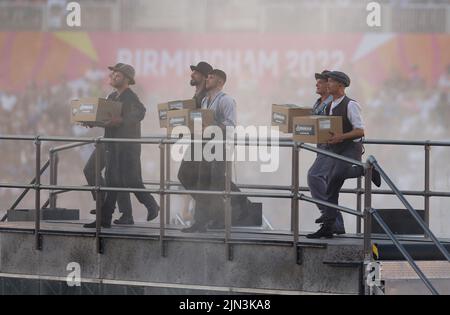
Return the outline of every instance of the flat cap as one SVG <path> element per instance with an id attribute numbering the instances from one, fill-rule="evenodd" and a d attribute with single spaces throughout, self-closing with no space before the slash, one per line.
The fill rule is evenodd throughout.
<path id="1" fill-rule="evenodd" d="M 330 71 L 329 70 L 325 70 L 320 73 L 315 73 L 315 78 L 316 80 L 321 79 L 328 79 L 328 73 L 330 73 Z"/>
<path id="2" fill-rule="evenodd" d="M 332 79 L 343 84 L 346 88 L 347 87 L 349 86 L 351 81 L 350 80 L 349 76 L 343 72 L 339 71 L 332 71 L 328 73 L 327 72 L 327 77 Z"/>

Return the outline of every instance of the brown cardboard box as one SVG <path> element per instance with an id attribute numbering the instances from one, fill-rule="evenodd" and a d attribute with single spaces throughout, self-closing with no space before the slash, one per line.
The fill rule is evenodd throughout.
<path id="1" fill-rule="evenodd" d="M 89 123 L 95 126 L 102 126 L 105 122 L 109 121 L 112 117 L 121 116 L 122 104 L 119 102 L 107 100 L 103 98 L 84 98 L 77 100 L 71 100 L 71 123 Z"/>
<path id="2" fill-rule="evenodd" d="M 299 116 L 309 116 L 312 112 L 312 108 L 300 107 L 295 105 L 287 104 L 280 105 L 278 104 L 272 104 L 272 114 L 271 118 L 272 126 L 278 126 L 280 131 L 286 133 L 293 133 L 293 118 Z"/>
<path id="3" fill-rule="evenodd" d="M 179 110 L 171 110 L 167 112 L 167 120 L 168 128 L 167 126 L 168 135 L 171 135 L 172 130 L 177 126 L 187 126 L 192 134 L 194 133 L 194 123 L 197 119 L 201 121 L 202 127 L 202 131 L 208 126 L 214 123 L 214 111 L 207 109 L 183 109 Z"/>
<path id="4" fill-rule="evenodd" d="M 297 142 L 316 143 L 327 143 L 330 137 L 331 136 L 329 132 L 338 133 L 342 133 L 342 116 L 307 116 L 305 117 L 295 117 L 293 121 L 294 128 L 293 135 L 293 140 Z"/>
<path id="5" fill-rule="evenodd" d="M 162 128 L 167 128 L 167 114 L 169 110 L 168 103 L 162 103 L 157 105 L 158 107 L 158 114 L 160 126 Z"/>
<path id="6" fill-rule="evenodd" d="M 188 109 L 195 109 L 196 107 L 196 103 L 194 99 L 189 99 L 187 100 L 182 100 L 172 101 L 164 103 L 158 104 L 158 114 L 161 128 L 167 128 L 167 112 L 171 110 Z"/>

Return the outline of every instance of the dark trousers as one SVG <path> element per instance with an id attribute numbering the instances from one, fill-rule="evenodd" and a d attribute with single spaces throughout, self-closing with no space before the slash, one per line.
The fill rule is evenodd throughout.
<path id="1" fill-rule="evenodd" d="M 308 173 L 308 185 L 311 191 L 312 197 L 338 205 L 340 191 L 346 179 L 360 177 L 363 173 L 362 168 L 358 166 L 326 156 L 318 154 L 316 160 Z M 338 210 L 334 208 L 322 206 L 318 206 L 322 212 L 324 217 L 324 221 L 328 224 L 336 224 L 337 227 L 343 226 L 342 216 Z M 358 142 L 349 142 L 345 149 L 337 153 L 343 156 L 360 161 L 362 153 L 362 144 Z"/>
<path id="2" fill-rule="evenodd" d="M 132 207 L 130 198 L 130 194 L 127 192 L 119 192 L 116 198 L 118 206 L 120 212 L 127 216 L 132 216 Z M 89 158 L 84 168 L 84 174 L 89 186 L 95 186 L 95 162 L 96 148 Z M 106 166 L 106 158 L 104 146 L 102 145 L 99 150 L 100 154 L 100 173 Z M 106 186 L 105 178 L 101 175 L 101 186 Z M 103 203 L 105 203 L 106 193 L 102 192 L 101 196 Z M 96 200 L 96 193 L 92 192 L 94 200 Z M 112 208 L 114 209 L 115 204 Z"/>
<path id="3" fill-rule="evenodd" d="M 225 161 L 205 161 L 207 160 L 197 161 L 193 161 L 193 146 L 192 144 L 186 152 L 185 156 L 181 163 L 178 174 L 178 178 L 183 186 L 187 190 L 224 191 L 225 187 Z M 196 203 L 194 215 L 194 220 L 196 223 L 205 224 L 211 221 L 223 222 L 224 218 L 224 207 L 223 196 L 219 195 L 215 195 L 193 194 L 192 196 Z M 246 216 L 250 202 L 246 196 L 232 196 L 231 201 L 232 211 L 233 217 L 238 219 Z M 240 191 L 238 187 L 231 181 L 231 191 L 236 192 Z M 191 160 L 188 159 L 190 155 Z"/>
<path id="4" fill-rule="evenodd" d="M 307 179 L 309 188 L 310 186 L 311 195 L 313 198 L 321 200 L 329 200 L 329 196 L 327 193 L 327 183 L 330 171 L 329 168 L 329 163 L 326 156 L 318 154 L 313 164 L 309 169 Z M 340 230 L 345 229 L 344 222 L 342 215 L 340 211 L 338 211 L 336 217 L 335 227 Z M 324 215 L 328 207 L 321 205 L 317 205 L 322 215 Z M 335 199 L 335 203 L 339 202 Z"/>
<path id="5" fill-rule="evenodd" d="M 106 195 L 105 201 L 102 208 L 102 222 L 111 222 L 113 212 L 114 212 L 116 201 L 118 201 L 118 197 L 121 193 L 112 191 L 108 191 Z M 138 200 L 141 204 L 145 205 L 148 211 L 154 211 L 158 206 L 154 198 L 150 193 L 146 192 L 135 192 L 134 194 Z M 145 189 L 145 187 L 142 183 L 131 188 L 140 188 Z M 129 197 L 129 192 L 128 195 Z"/>

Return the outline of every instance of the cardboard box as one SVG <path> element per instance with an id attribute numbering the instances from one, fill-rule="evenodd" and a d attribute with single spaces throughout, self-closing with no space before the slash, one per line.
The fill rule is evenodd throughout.
<path id="1" fill-rule="evenodd" d="M 190 109 L 195 109 L 196 107 L 196 103 L 194 99 L 189 99 L 187 100 L 180 100 L 163 103 L 158 104 L 158 113 L 160 125 L 161 128 L 167 128 L 167 112 L 171 110 Z"/>
<path id="2" fill-rule="evenodd" d="M 308 116 L 312 114 L 312 108 L 300 107 L 296 105 L 288 104 L 281 104 L 283 105 L 276 104 L 272 104 L 272 114 L 271 118 L 272 126 L 278 126 L 280 131 L 286 133 L 293 133 L 293 121 L 294 117 L 303 116 Z"/>
<path id="3" fill-rule="evenodd" d="M 122 106 L 121 102 L 107 100 L 103 98 L 83 98 L 79 100 L 71 100 L 71 123 L 89 123 L 95 126 L 102 126 L 113 117 L 121 116 Z"/>
<path id="4" fill-rule="evenodd" d="M 171 110 L 167 112 L 167 126 L 168 135 L 171 135 L 172 130 L 177 126 L 187 126 L 192 134 L 194 133 L 194 123 L 200 122 L 202 126 L 202 131 L 207 127 L 214 123 L 214 111 L 209 109 L 182 109 L 180 110 Z"/>
<path id="5" fill-rule="evenodd" d="M 342 116 L 306 116 L 304 117 L 295 117 L 293 121 L 294 128 L 293 135 L 293 140 L 297 142 L 314 143 L 327 143 L 327 142 L 331 136 L 329 132 L 338 133 L 342 133 L 343 128 L 342 125 Z"/>

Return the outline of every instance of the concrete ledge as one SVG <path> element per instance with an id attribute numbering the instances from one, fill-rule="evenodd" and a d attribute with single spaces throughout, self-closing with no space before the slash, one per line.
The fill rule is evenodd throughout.
<path id="1" fill-rule="evenodd" d="M 331 256 L 335 257 L 340 246 L 303 248 L 301 264 L 297 264 L 296 252 L 292 246 L 285 246 L 258 244 L 233 244 L 233 260 L 227 260 L 226 244 L 197 241 L 175 240 L 166 241 L 166 257 L 161 256 L 159 240 L 103 238 L 104 254 L 96 254 L 95 238 L 77 235 L 43 235 L 43 247 L 41 251 L 34 249 L 34 235 L 30 234 L 0 232 L 0 273 L 18 275 L 33 275 L 39 278 L 48 276 L 65 278 L 70 272 L 66 269 L 70 262 L 80 263 L 82 279 L 96 279 L 101 283 L 108 281 L 124 281 L 168 284 L 174 286 L 182 286 L 183 290 L 191 290 L 189 286 L 200 287 L 199 291 L 204 291 L 203 287 L 207 287 L 206 291 L 216 291 L 208 288 L 225 288 L 219 292 L 234 292 L 232 288 L 240 288 L 249 292 L 295 292 L 354 294 L 359 292 L 359 267 L 345 268 L 330 266 L 323 263 L 325 258 Z M 149 291 L 156 293 L 166 292 L 169 288 L 162 289 L 155 287 Z M 93 286 L 93 293 L 101 293 L 103 289 Z M 52 284 L 44 288 L 39 284 L 40 290 L 52 290 Z"/>

